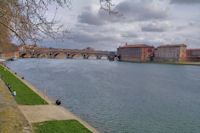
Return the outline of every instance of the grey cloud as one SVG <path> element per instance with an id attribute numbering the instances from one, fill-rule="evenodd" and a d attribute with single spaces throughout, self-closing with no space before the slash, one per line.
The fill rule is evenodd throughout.
<path id="1" fill-rule="evenodd" d="M 189 26 L 200 28 L 200 23 L 198 22 L 191 22 L 190 21 Z"/>
<path id="2" fill-rule="evenodd" d="M 132 31 L 128 31 L 126 32 L 121 34 L 122 37 L 127 38 L 137 38 L 138 36 L 139 35 Z"/>
<path id="3" fill-rule="evenodd" d="M 137 2 L 128 0 L 120 3 L 113 9 L 119 13 L 117 14 L 111 14 L 111 15 L 107 12 L 103 10 L 99 9 L 99 11 L 95 13 L 90 11 L 91 9 L 89 8 L 85 9 L 85 11 L 81 13 L 78 17 L 78 21 L 81 23 L 86 23 L 92 25 L 102 25 L 109 22 L 110 23 L 122 22 L 120 23 L 128 22 L 140 21 L 159 20 L 163 20 L 167 19 L 169 15 L 167 10 L 156 7 L 151 3 L 147 2 Z"/>
<path id="4" fill-rule="evenodd" d="M 92 25 L 83 24 L 79 24 L 66 36 L 64 41 L 67 47 L 67 43 L 71 48 L 85 48 L 89 46 L 95 49 L 101 49 L 108 50 L 112 50 L 117 48 L 117 43 L 120 42 L 121 37 L 119 32 L 112 32 L 112 28 L 111 30 L 110 27 L 100 27 Z"/>
<path id="5" fill-rule="evenodd" d="M 173 4 L 200 4 L 200 0 L 171 0 L 170 3 Z"/>
<path id="6" fill-rule="evenodd" d="M 139 21 L 153 20 L 164 19 L 168 18 L 168 13 L 164 8 L 164 10 L 160 8 L 160 9 L 156 7 L 151 3 L 147 2 L 138 2 L 132 1 L 128 0 L 130 1 L 125 1 L 120 3 L 116 6 L 115 10 L 122 14 L 128 19 Z"/>
<path id="7" fill-rule="evenodd" d="M 180 31 L 186 32 L 188 30 L 194 30 L 194 29 L 199 31 L 200 32 L 199 28 L 200 30 L 200 23 L 195 21 L 192 21 L 187 24 L 185 24 L 177 26 L 175 30 Z"/>
<path id="8" fill-rule="evenodd" d="M 89 32 L 86 30 L 76 29 L 74 32 L 70 33 L 67 37 L 67 39 L 71 40 L 75 40 L 76 42 L 83 43 L 94 43 L 99 42 L 103 40 L 110 41 L 117 40 L 117 36 L 115 36 L 119 34 L 117 33 L 101 32 L 94 31 L 96 30 L 94 28 L 94 30 Z"/>
<path id="9" fill-rule="evenodd" d="M 143 30 L 141 31 L 148 32 L 164 32 L 166 30 L 164 28 L 156 27 L 149 26 L 145 26 L 141 28 Z"/>
<path id="10" fill-rule="evenodd" d="M 105 22 L 100 19 L 97 14 L 93 13 L 90 11 L 86 11 L 84 12 L 80 15 L 78 17 L 78 21 L 82 23 L 85 23 L 93 25 L 103 25 Z"/>
<path id="11" fill-rule="evenodd" d="M 163 32 L 167 31 L 167 27 L 164 25 L 159 25 L 155 23 L 151 23 L 149 24 L 145 24 L 141 26 L 141 30 L 144 32 Z"/>

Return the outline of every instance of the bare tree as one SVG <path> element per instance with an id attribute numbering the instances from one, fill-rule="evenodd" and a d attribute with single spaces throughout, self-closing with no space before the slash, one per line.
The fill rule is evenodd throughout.
<path id="1" fill-rule="evenodd" d="M 112 3 L 112 0 L 100 0 L 100 4 L 101 8 L 102 9 L 106 11 L 110 14 L 115 14 L 118 13 L 111 8 L 115 5 Z"/>
<path id="2" fill-rule="evenodd" d="M 6 9 L 8 13 L 9 12 L 8 8 L 4 7 L 3 4 L 0 4 L 0 45 L 1 43 L 5 43 L 10 42 L 10 36 L 9 31 L 5 26 L 1 24 L 3 21 L 5 24 L 6 21 L 7 20 L 1 17 L 2 15 L 3 17 L 3 12 L 4 12 Z M 5 10 L 1 10 L 4 8 Z"/>
<path id="3" fill-rule="evenodd" d="M 52 20 L 48 20 L 46 16 L 46 11 L 47 13 L 50 4 L 54 4 L 56 6 L 55 8 L 59 7 L 63 7 L 65 5 L 69 6 L 68 5 L 70 4 L 70 0 L 0 0 L 0 24 L 8 29 L 21 41 L 25 43 L 26 40 L 30 40 L 34 42 L 36 42 L 40 40 L 43 35 L 47 35 L 53 38 L 54 38 L 57 33 L 59 32 L 62 27 L 62 25 L 58 25 L 56 21 L 55 22 L 55 17 L 52 18 Z"/>
<path id="4" fill-rule="evenodd" d="M 11 31 L 10 33 L 11 33 L 17 37 L 18 39 L 24 43 L 28 40 L 29 40 L 36 43 L 37 41 L 41 40 L 44 35 L 46 35 L 52 38 L 56 37 L 57 33 L 65 33 L 66 31 L 67 30 L 63 30 L 63 26 L 58 24 L 55 19 L 56 13 L 55 13 L 54 17 L 50 20 L 48 19 L 46 15 L 50 5 L 54 5 L 56 11 L 59 7 L 70 6 L 71 2 L 70 0 L 0 0 L 0 28 L 4 29 L 5 32 L 0 31 L 1 38 L 3 34 L 7 34 L 7 39 L 10 36 L 8 32 Z M 110 14 L 111 12 L 111 6 L 113 6 L 111 2 L 111 0 L 99 0 L 102 9 L 107 10 Z"/>

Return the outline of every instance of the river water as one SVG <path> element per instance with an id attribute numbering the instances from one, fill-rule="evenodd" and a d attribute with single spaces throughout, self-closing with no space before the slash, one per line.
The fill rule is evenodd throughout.
<path id="1" fill-rule="evenodd" d="M 137 63 L 115 62 L 110 62 L 106 60 L 101 60 L 91 59 L 87 60 L 79 59 L 22 59 L 6 63 L 5 64 L 20 75 L 25 77 L 25 79 L 41 90 L 47 87 L 47 95 L 53 99 L 62 99 L 62 105 L 87 122 L 98 129 L 103 133 L 200 133 L 200 66 L 189 66 L 173 65 L 159 64 Z"/>

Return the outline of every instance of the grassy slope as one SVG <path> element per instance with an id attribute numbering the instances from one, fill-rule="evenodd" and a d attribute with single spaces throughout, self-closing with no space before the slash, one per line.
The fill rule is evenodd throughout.
<path id="1" fill-rule="evenodd" d="M 79 121 L 73 120 L 62 120 L 60 121 L 48 121 L 39 123 L 35 123 L 33 124 L 35 133 L 93 133 L 90 131 L 78 122 Z"/>
<path id="2" fill-rule="evenodd" d="M 6 85 L 9 83 L 11 86 L 12 90 L 15 90 L 17 95 L 16 96 L 16 100 L 18 104 L 25 105 L 34 105 L 43 104 L 47 104 L 47 102 L 45 101 L 39 96 L 34 92 L 27 86 L 21 81 L 17 78 L 11 73 L 7 70 L 4 70 L 4 67 L 0 65 L 0 75 L 2 75 L 2 78 Z"/>

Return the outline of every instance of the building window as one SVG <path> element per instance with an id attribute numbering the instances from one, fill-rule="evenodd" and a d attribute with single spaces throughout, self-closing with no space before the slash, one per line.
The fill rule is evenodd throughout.
<path id="1" fill-rule="evenodd" d="M 152 52 L 152 49 L 148 49 L 148 52 Z"/>

